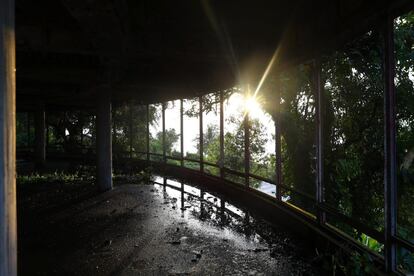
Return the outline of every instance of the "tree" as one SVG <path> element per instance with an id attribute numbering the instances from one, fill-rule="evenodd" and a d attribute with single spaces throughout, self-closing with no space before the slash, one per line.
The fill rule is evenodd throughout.
<path id="1" fill-rule="evenodd" d="M 173 153 L 173 147 L 175 143 L 179 140 L 180 135 L 175 132 L 175 129 L 166 129 L 165 132 L 165 144 L 166 155 L 171 156 Z M 151 151 L 152 152 L 163 152 L 163 133 L 161 132 L 157 132 L 156 137 L 151 139 L 151 145 L 150 143 Z"/>

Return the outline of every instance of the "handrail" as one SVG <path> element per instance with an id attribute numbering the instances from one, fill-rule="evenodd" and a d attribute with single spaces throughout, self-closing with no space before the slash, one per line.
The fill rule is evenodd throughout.
<path id="1" fill-rule="evenodd" d="M 408 249 L 413 252 L 414 252 L 414 243 L 411 242 L 406 240 L 407 239 L 402 238 L 398 236 L 393 236 L 393 238 L 396 242 L 398 244 L 401 246 L 402 246 Z"/>
<path id="2" fill-rule="evenodd" d="M 183 160 L 186 161 L 198 163 L 201 163 L 201 161 L 196 159 L 189 158 L 185 157 L 183 157 Z"/>
<path id="3" fill-rule="evenodd" d="M 347 224 L 373 238 L 379 242 L 384 243 L 384 233 L 375 229 L 368 227 L 359 221 L 352 218 L 341 213 L 337 210 L 324 203 L 318 205 L 318 208 L 329 213 L 330 214 L 341 220 Z"/>
<path id="4" fill-rule="evenodd" d="M 155 156 L 163 157 L 165 155 L 158 153 L 154 153 L 150 152 L 147 154 Z"/>
<path id="5" fill-rule="evenodd" d="M 208 161 L 203 161 L 204 164 L 210 166 L 212 166 L 217 168 L 221 167 L 219 165 Z"/>

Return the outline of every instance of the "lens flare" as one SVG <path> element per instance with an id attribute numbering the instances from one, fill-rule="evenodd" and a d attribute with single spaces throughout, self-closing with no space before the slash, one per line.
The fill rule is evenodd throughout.
<path id="1" fill-rule="evenodd" d="M 247 95 L 249 96 L 245 96 L 243 100 L 243 104 L 245 116 L 248 115 L 252 118 L 257 118 L 260 116 L 262 107 L 259 101 L 258 97 L 257 97 L 253 95 Z"/>
<path id="2" fill-rule="evenodd" d="M 254 93 L 254 97 L 258 94 L 262 86 L 269 74 L 274 64 L 277 59 L 279 52 L 280 47 L 277 47 L 277 48 L 274 53 L 262 77 Z"/>

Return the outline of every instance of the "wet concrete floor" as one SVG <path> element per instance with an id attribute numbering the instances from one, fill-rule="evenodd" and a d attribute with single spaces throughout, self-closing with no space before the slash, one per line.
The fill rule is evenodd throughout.
<path id="1" fill-rule="evenodd" d="M 111 191 L 37 216 L 31 216 L 23 223 L 25 228 L 20 236 L 19 255 L 19 275 L 26 275 L 319 275 L 320 271 L 312 265 L 312 251 L 303 247 L 301 242 L 282 229 L 277 229 L 258 218 L 233 205 L 226 200 L 194 186 L 161 177 L 153 177 L 154 182 L 134 185 L 119 185 Z"/>

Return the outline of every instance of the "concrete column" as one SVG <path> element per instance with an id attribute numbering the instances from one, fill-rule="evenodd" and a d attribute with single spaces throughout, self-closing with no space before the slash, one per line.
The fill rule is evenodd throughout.
<path id="1" fill-rule="evenodd" d="M 111 102 L 109 93 L 104 93 L 106 94 L 101 94 L 98 100 L 96 123 L 97 143 L 97 178 L 99 189 L 102 191 L 106 191 L 112 189 L 112 146 L 111 123 Z"/>
<path id="2" fill-rule="evenodd" d="M 15 39 L 14 14 L 14 0 L 1 0 L 0 3 L 0 276 L 12 276 L 17 275 L 17 247 L 16 208 L 15 157 L 16 138 L 15 133 Z"/>
<path id="3" fill-rule="evenodd" d="M 35 112 L 35 148 L 36 166 L 38 169 L 42 169 L 44 167 L 46 159 L 46 133 L 45 112 L 43 106 L 38 109 L 40 110 Z"/>

